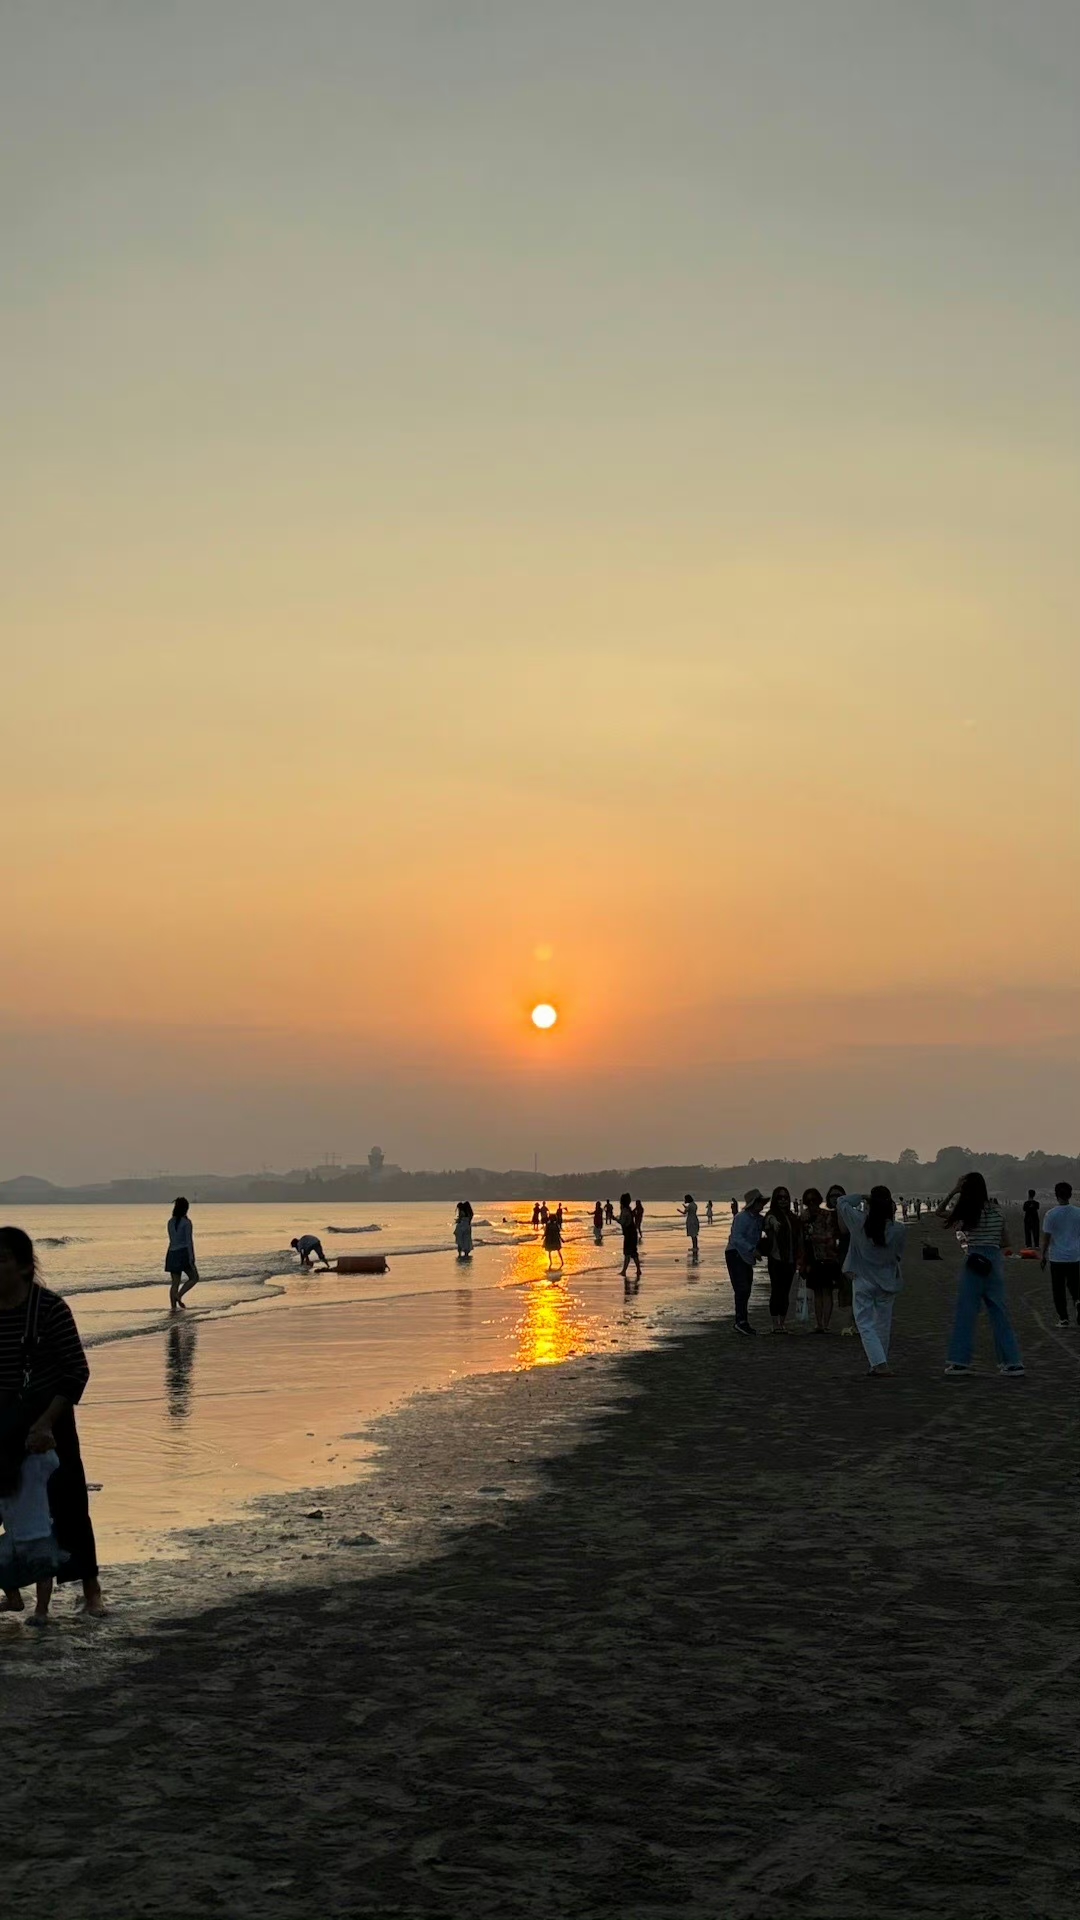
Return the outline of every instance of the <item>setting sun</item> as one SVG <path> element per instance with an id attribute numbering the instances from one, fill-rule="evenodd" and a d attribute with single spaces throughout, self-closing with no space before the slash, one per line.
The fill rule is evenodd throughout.
<path id="1" fill-rule="evenodd" d="M 558 1017 L 557 1011 L 551 1004 L 541 1003 L 533 1008 L 531 1015 L 532 1022 L 537 1028 L 545 1030 L 551 1028 L 556 1024 Z"/>

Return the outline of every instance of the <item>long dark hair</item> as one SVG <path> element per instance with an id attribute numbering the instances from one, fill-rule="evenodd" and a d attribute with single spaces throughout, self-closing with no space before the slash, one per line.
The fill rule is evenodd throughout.
<path id="1" fill-rule="evenodd" d="M 946 1221 L 949 1226 L 959 1226 L 967 1232 L 977 1227 L 983 1210 L 988 1203 L 989 1196 L 984 1175 L 973 1169 L 965 1175 L 960 1184 L 956 1203 Z"/>
<path id="2" fill-rule="evenodd" d="M 896 1207 L 890 1189 L 883 1185 L 876 1185 L 871 1188 L 864 1228 L 867 1238 L 883 1249 L 886 1244 L 886 1228 L 895 1216 Z"/>
<path id="3" fill-rule="evenodd" d="M 13 1226 L 2 1226 L 0 1230 L 0 1252 L 4 1253 L 16 1265 L 23 1276 L 31 1281 L 37 1278 L 38 1264 L 33 1242 L 23 1229 Z"/>
<path id="4" fill-rule="evenodd" d="M 810 1187 L 803 1192 L 802 1203 L 805 1209 L 821 1208 L 823 1202 L 823 1197 L 820 1191 L 814 1187 Z"/>
<path id="5" fill-rule="evenodd" d="M 172 1217 L 175 1221 L 189 1214 L 189 1203 L 186 1197 L 180 1196 L 174 1202 Z"/>
<path id="6" fill-rule="evenodd" d="M 632 1209 L 632 1198 L 630 1192 L 625 1192 L 620 1197 L 620 1208 Z"/>
<path id="7" fill-rule="evenodd" d="M 787 1209 L 790 1210 L 791 1204 L 791 1197 L 790 1190 L 785 1186 L 774 1187 L 769 1204 L 769 1208 L 771 1212 L 783 1211 L 780 1201 L 780 1195 L 785 1196 L 787 1203 Z"/>

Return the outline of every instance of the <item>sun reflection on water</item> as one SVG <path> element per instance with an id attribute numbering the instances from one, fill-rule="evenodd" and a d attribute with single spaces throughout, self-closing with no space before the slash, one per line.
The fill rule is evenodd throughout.
<path id="1" fill-rule="evenodd" d="M 590 1348 L 602 1323 L 598 1315 L 589 1313 L 580 1294 L 571 1289 L 569 1271 L 548 1273 L 546 1255 L 539 1242 L 516 1247 L 512 1267 L 503 1285 L 523 1288 L 521 1316 L 514 1331 L 515 1345 L 513 1365 L 516 1370 L 560 1363 Z M 571 1266 L 572 1248 L 566 1247 L 567 1269 Z"/>

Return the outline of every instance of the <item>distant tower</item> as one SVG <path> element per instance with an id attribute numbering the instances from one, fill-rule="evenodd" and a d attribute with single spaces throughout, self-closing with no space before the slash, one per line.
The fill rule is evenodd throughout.
<path id="1" fill-rule="evenodd" d="M 367 1156 L 369 1171 L 372 1178 L 376 1179 L 380 1176 L 384 1163 L 385 1156 L 381 1147 L 375 1146 L 369 1152 Z"/>

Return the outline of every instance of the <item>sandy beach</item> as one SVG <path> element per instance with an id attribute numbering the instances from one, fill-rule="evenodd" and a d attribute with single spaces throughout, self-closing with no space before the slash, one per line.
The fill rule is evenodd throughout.
<path id="1" fill-rule="evenodd" d="M 20 1755 L 11 1794 L 21 1839 L 7 1874 L 13 1900 L 59 1899 L 72 1914 L 173 1915 L 657 1916 L 1048 1916 L 1068 1910 L 1080 1857 L 1076 1787 L 1076 1394 L 1080 1336 L 1053 1329 L 1039 1268 L 1010 1261 L 1011 1292 L 1029 1374 L 1017 1382 L 999 1378 L 982 1328 L 978 1377 L 955 1382 L 940 1373 L 957 1255 L 924 1265 L 914 1228 L 897 1325 L 894 1380 L 868 1381 L 856 1341 L 801 1335 L 736 1342 L 717 1273 L 702 1285 L 699 1319 L 647 1351 L 470 1379 L 412 1402 L 366 1436 L 381 1452 L 366 1479 L 269 1507 L 248 1530 L 216 1529 L 211 1552 L 223 1603 L 191 1602 L 175 1569 L 171 1607 L 126 1593 L 104 1630 L 66 1623 L 32 1646 L 26 1633 L 4 1645 L 2 1720 Z"/>

